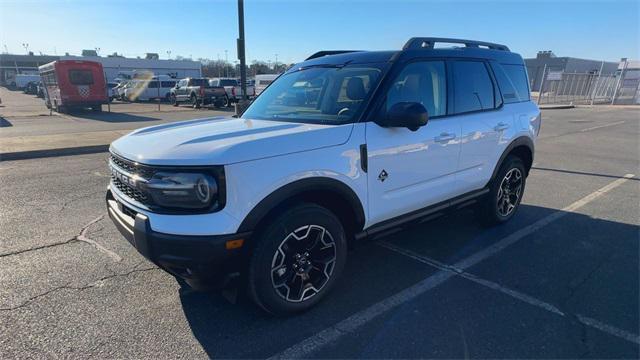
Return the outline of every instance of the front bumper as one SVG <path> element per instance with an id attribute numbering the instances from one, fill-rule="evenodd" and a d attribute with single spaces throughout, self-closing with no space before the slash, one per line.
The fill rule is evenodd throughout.
<path id="1" fill-rule="evenodd" d="M 186 280 L 192 285 L 203 285 L 209 287 L 224 287 L 232 279 L 238 275 L 246 263 L 246 253 L 245 249 L 250 233 L 242 233 L 223 235 L 200 236 L 167 234 L 153 231 L 148 217 L 117 200 L 109 190 L 106 197 L 108 214 L 120 232 L 139 253 L 166 271 L 178 277 Z M 235 240 L 244 240 L 244 247 L 228 248 L 228 243 Z"/>

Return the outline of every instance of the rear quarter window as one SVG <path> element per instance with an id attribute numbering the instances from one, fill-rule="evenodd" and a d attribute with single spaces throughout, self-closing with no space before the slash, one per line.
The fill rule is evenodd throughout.
<path id="1" fill-rule="evenodd" d="M 521 102 L 530 100 L 530 95 L 525 66 L 520 65 L 504 64 L 493 64 L 494 72 L 503 97 L 504 103 L 508 104 L 511 103 Z"/>

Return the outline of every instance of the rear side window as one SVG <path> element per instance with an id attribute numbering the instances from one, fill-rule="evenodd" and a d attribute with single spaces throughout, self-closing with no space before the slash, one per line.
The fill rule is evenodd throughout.
<path id="1" fill-rule="evenodd" d="M 175 81 L 162 81 L 161 83 L 161 87 L 164 88 L 170 88 L 175 86 Z"/>
<path id="2" fill-rule="evenodd" d="M 495 107 L 494 98 L 494 87 L 484 62 L 474 61 L 454 61 L 453 66 L 454 98 L 454 113 L 461 113 L 492 109 Z"/>
<path id="3" fill-rule="evenodd" d="M 501 64 L 494 67 L 494 72 L 502 93 L 505 103 L 512 103 L 526 101 L 530 100 L 530 95 L 525 67 L 521 65 L 511 65 Z"/>
<path id="4" fill-rule="evenodd" d="M 92 85 L 94 82 L 92 71 L 88 70 L 69 70 L 68 75 L 69 73 L 69 79 L 71 84 L 76 85 Z"/>

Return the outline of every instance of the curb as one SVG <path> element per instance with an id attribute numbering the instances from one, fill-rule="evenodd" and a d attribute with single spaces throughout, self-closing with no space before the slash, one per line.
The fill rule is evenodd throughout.
<path id="1" fill-rule="evenodd" d="M 546 106 L 544 105 L 539 106 L 539 109 L 542 110 L 551 110 L 570 109 L 575 108 L 576 106 L 572 104 L 568 105 L 550 105 Z"/>
<path id="2" fill-rule="evenodd" d="M 22 160 L 42 158 L 52 157 L 67 156 L 89 154 L 108 152 L 109 148 L 109 144 L 104 145 L 97 145 L 66 148 L 61 148 L 38 150 L 15 152 L 0 153 L 0 161 L 7 161 Z"/>

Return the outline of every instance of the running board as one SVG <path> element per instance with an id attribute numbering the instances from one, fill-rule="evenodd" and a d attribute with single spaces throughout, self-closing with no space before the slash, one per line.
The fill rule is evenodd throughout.
<path id="1" fill-rule="evenodd" d="M 394 218 L 377 223 L 354 235 L 356 240 L 361 240 L 376 235 L 389 234 L 395 232 L 404 225 L 409 223 L 430 221 L 443 215 L 451 211 L 455 211 L 476 203 L 478 199 L 490 191 L 487 187 L 482 189 L 473 191 L 457 197 L 399 216 Z"/>

